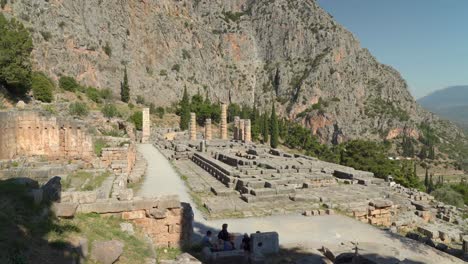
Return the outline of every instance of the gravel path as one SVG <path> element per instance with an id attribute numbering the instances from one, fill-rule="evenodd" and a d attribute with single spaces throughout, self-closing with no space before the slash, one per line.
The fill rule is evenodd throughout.
<path id="1" fill-rule="evenodd" d="M 397 248 L 399 252 L 399 257 L 415 259 L 424 263 L 465 263 L 429 247 L 405 238 L 393 235 L 372 226 L 341 215 L 306 217 L 298 215 L 285 215 L 256 218 L 213 220 L 207 221 L 196 208 L 189 195 L 186 186 L 171 164 L 156 148 L 149 144 L 142 144 L 137 147 L 148 162 L 148 170 L 139 195 L 148 197 L 169 194 L 178 194 L 182 202 L 191 203 L 195 214 L 194 231 L 200 237 L 207 229 L 218 230 L 223 223 L 228 223 L 230 232 L 237 233 L 253 233 L 257 231 L 277 231 L 279 235 L 281 244 L 290 247 L 300 246 L 304 248 L 318 248 L 324 245 L 332 247 L 343 242 L 359 242 L 362 247 L 368 248 L 372 245 L 372 250 L 395 256 L 396 253 L 392 252 L 391 248 Z"/>

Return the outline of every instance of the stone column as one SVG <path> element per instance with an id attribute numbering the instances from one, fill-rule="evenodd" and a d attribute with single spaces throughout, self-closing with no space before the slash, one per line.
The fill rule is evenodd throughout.
<path id="1" fill-rule="evenodd" d="M 245 119 L 245 124 L 244 141 L 246 143 L 250 143 L 251 141 L 251 121 L 252 120 L 248 119 L 246 121 Z"/>
<path id="2" fill-rule="evenodd" d="M 235 140 L 239 140 L 240 138 L 239 136 L 240 120 L 239 116 L 235 116 L 234 119 L 234 132 L 233 139 Z"/>
<path id="3" fill-rule="evenodd" d="M 211 119 L 206 119 L 205 122 L 205 140 L 212 140 L 212 132 L 211 123 Z"/>
<path id="4" fill-rule="evenodd" d="M 190 140 L 196 140 L 196 132 L 197 134 L 196 127 L 196 115 L 195 113 L 191 113 L 190 116 L 190 127 L 189 132 L 190 136 Z"/>
<path id="5" fill-rule="evenodd" d="M 245 125 L 245 120 L 243 119 L 241 119 L 239 123 L 239 129 L 238 133 L 239 139 L 237 140 L 244 141 Z"/>
<path id="6" fill-rule="evenodd" d="M 151 121 L 150 120 L 150 109 L 148 108 L 144 108 L 142 111 L 143 115 L 142 120 L 142 143 L 147 143 L 150 137 L 151 130 L 150 125 Z"/>
<path id="7" fill-rule="evenodd" d="M 227 140 L 227 106 L 224 102 L 221 106 L 221 117 L 220 132 L 220 136 L 222 140 Z"/>

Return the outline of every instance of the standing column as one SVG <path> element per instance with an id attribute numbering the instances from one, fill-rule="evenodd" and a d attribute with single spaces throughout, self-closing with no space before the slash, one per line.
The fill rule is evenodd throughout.
<path id="1" fill-rule="evenodd" d="M 221 120 L 220 131 L 220 135 L 222 140 L 227 140 L 227 106 L 224 102 L 221 106 Z"/>
<path id="2" fill-rule="evenodd" d="M 234 119 L 234 133 L 233 138 L 234 140 L 238 140 L 240 139 L 239 134 L 240 123 L 240 119 L 239 116 L 235 116 Z"/>
<path id="3" fill-rule="evenodd" d="M 150 137 L 150 129 L 151 131 L 150 124 L 150 109 L 148 108 L 144 108 L 142 112 L 142 143 L 147 143 Z"/>
<path id="4" fill-rule="evenodd" d="M 212 132 L 211 123 L 211 119 L 206 119 L 205 122 L 205 140 L 212 140 Z"/>
<path id="5" fill-rule="evenodd" d="M 252 120 L 248 119 L 246 120 L 245 121 L 245 125 L 244 142 L 246 143 L 250 143 L 251 141 L 251 121 Z"/>
<path id="6" fill-rule="evenodd" d="M 239 123 L 239 134 L 238 132 L 239 139 L 237 140 L 244 141 L 244 137 L 245 125 L 245 120 L 243 119 L 241 119 Z"/>
<path id="7" fill-rule="evenodd" d="M 196 115 L 195 113 L 191 113 L 190 116 L 191 117 L 190 122 L 190 140 L 196 140 L 196 132 L 197 134 L 196 127 Z"/>

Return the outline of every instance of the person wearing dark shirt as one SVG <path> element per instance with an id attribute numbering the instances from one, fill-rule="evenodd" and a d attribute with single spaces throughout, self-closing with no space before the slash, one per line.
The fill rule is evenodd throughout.
<path id="1" fill-rule="evenodd" d="M 218 239 L 220 239 L 224 241 L 229 241 L 229 232 L 227 230 L 228 226 L 227 224 L 223 224 L 222 226 L 222 230 L 218 233 Z"/>
<path id="2" fill-rule="evenodd" d="M 243 238 L 242 241 L 241 248 L 245 251 L 250 251 L 250 240 L 251 240 L 247 233 L 245 233 Z"/>

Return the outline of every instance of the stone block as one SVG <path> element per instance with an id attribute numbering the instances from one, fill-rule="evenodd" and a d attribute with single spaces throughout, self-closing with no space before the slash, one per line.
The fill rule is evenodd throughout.
<path id="1" fill-rule="evenodd" d="M 436 230 L 430 227 L 426 226 L 419 226 L 418 229 L 419 232 L 424 235 L 431 239 L 438 239 L 439 237 L 439 232 Z"/>
<path id="2" fill-rule="evenodd" d="M 139 210 L 137 211 L 123 212 L 122 215 L 122 219 L 127 220 L 141 219 L 146 217 L 146 211 L 144 210 Z"/>
<path id="3" fill-rule="evenodd" d="M 131 189 L 122 189 L 124 190 L 120 190 L 117 196 L 117 199 L 121 201 L 129 201 L 133 199 L 133 190 Z"/>
<path id="4" fill-rule="evenodd" d="M 431 207 L 430 205 L 424 202 L 419 202 L 413 201 L 410 203 L 416 207 L 416 210 L 425 211 L 429 211 Z"/>
<path id="5" fill-rule="evenodd" d="M 277 254 L 279 251 L 279 237 L 277 232 L 266 232 L 264 233 L 257 233 L 251 234 L 251 245 L 250 252 L 253 254 L 260 253 L 264 255 L 273 254 Z"/>
<path id="6" fill-rule="evenodd" d="M 60 217 L 69 218 L 73 217 L 76 212 L 78 205 L 77 203 L 53 203 L 52 208 L 52 210 L 57 217 Z"/>
<path id="7" fill-rule="evenodd" d="M 376 209 L 387 208 L 393 206 L 393 202 L 389 200 L 374 200 L 369 203 L 369 205 L 375 207 Z"/>
<path id="8" fill-rule="evenodd" d="M 156 219 L 163 219 L 167 217 L 167 209 L 165 209 L 153 208 L 148 211 L 149 216 Z"/>
<path id="9" fill-rule="evenodd" d="M 179 199 L 177 195 L 173 195 L 169 196 L 165 196 L 160 198 L 162 199 L 159 199 L 159 203 L 157 207 L 157 208 L 162 209 L 180 208 L 181 206 L 180 200 Z"/>
<path id="10" fill-rule="evenodd" d="M 112 241 L 106 241 L 104 242 L 100 241 L 96 241 L 93 243 L 92 248 L 91 254 L 92 258 L 103 264 L 111 264 L 115 263 L 123 252 L 124 244 L 123 242 L 115 240 L 110 240 Z"/>

